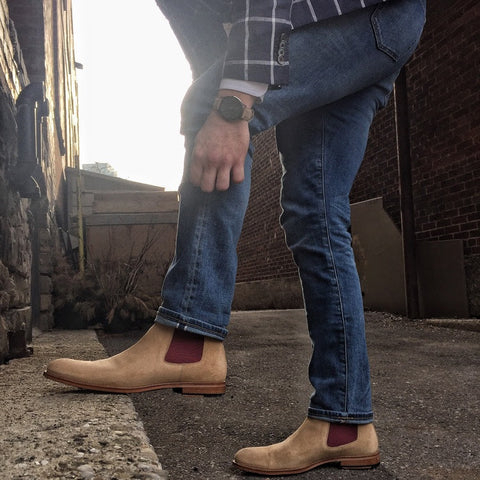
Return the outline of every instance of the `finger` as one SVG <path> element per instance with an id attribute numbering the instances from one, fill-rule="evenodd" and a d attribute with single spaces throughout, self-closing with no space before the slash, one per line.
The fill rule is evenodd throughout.
<path id="1" fill-rule="evenodd" d="M 230 173 L 231 171 L 229 167 L 225 167 L 223 168 L 222 168 L 217 171 L 216 184 L 216 189 L 220 191 L 227 191 L 230 185 Z"/>
<path id="2" fill-rule="evenodd" d="M 201 190 L 205 192 L 212 192 L 215 188 L 217 174 L 217 170 L 214 168 L 207 168 L 209 169 L 204 168 L 202 172 L 202 174 L 200 184 Z"/>
<path id="3" fill-rule="evenodd" d="M 245 178 L 244 170 L 244 166 L 243 162 L 239 165 L 235 165 L 232 169 L 231 174 L 231 178 L 233 183 L 241 183 Z"/>

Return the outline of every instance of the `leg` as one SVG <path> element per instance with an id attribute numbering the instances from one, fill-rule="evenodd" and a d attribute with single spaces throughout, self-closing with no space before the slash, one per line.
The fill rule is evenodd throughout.
<path id="1" fill-rule="evenodd" d="M 173 388 L 192 394 L 220 394 L 225 392 L 226 360 L 222 341 L 227 333 L 236 274 L 236 247 L 249 197 L 251 157 L 250 153 L 246 160 L 246 180 L 224 192 L 204 193 L 186 181 L 182 183 L 176 252 L 175 257 L 165 279 L 163 291 L 164 302 L 160 308 L 154 325 L 138 343 L 129 349 L 111 358 L 90 362 L 68 359 L 57 359 L 48 364 L 45 376 L 49 379 L 88 390 L 124 393 Z"/>
<path id="2" fill-rule="evenodd" d="M 251 155 L 249 151 L 245 167 L 245 180 L 242 184 L 233 186 L 226 192 L 204 193 L 190 184 L 187 178 L 183 179 L 180 189 L 180 201 L 176 253 L 165 279 L 162 292 L 163 303 L 159 310 L 156 321 L 161 324 L 184 329 L 197 334 L 209 336 L 221 340 L 226 337 L 236 273 L 236 248 L 249 198 Z M 156 0 L 159 6 L 171 23 L 172 27 L 180 42 L 195 73 L 201 73 L 214 80 L 199 86 L 202 97 L 214 96 L 220 82 L 221 72 L 213 61 L 224 56 L 227 39 L 222 23 L 228 16 L 231 2 L 227 0 L 201 0 L 197 2 L 182 0 Z M 188 166 L 190 146 L 204 121 L 203 117 L 192 110 L 185 113 L 189 116 L 191 128 L 186 134 L 186 151 L 185 172 L 188 172 Z"/>
<path id="3" fill-rule="evenodd" d="M 366 468 L 379 463 L 378 443 L 372 421 L 369 369 L 365 336 L 362 297 L 351 244 L 350 228 L 349 193 L 365 151 L 369 128 L 377 108 L 384 103 L 386 85 L 391 84 L 391 78 L 383 82 L 320 109 L 315 110 L 284 122 L 277 127 L 277 143 L 282 156 L 284 171 L 282 182 L 282 222 L 288 244 L 299 268 L 305 303 L 308 325 L 313 347 L 309 371 L 310 380 L 314 388 L 307 419 L 297 432 L 282 443 L 266 447 L 244 449 L 237 453 L 235 461 L 242 469 L 264 474 L 290 474 L 303 472 L 322 464 L 335 462 L 345 467 Z"/>
<path id="4" fill-rule="evenodd" d="M 225 192 L 204 193 L 184 179 L 180 188 L 180 203 L 176 249 L 175 256 L 165 278 L 162 293 L 163 303 L 158 312 L 156 322 L 221 340 L 226 337 L 234 291 L 237 265 L 236 248 L 248 202 L 250 188 L 251 154 L 248 154 L 245 166 L 245 181 L 235 185 Z"/>
<path id="5" fill-rule="evenodd" d="M 418 39 L 423 23 L 423 0 L 392 0 L 393 7 L 368 9 L 330 21 L 310 26 L 293 33 L 291 37 L 291 84 L 281 89 L 268 92 L 263 103 L 258 106 L 256 118 L 251 122 L 251 130 L 254 134 L 300 111 L 310 111 L 315 104 L 325 105 L 376 83 L 380 104 L 391 90 L 394 76 L 411 53 Z M 176 256 L 164 283 L 164 302 L 157 317 L 157 322 L 167 325 L 185 328 L 192 332 L 219 338 L 225 337 L 235 277 L 236 257 L 235 248 L 248 199 L 249 180 L 224 192 L 205 194 L 193 187 L 184 179 L 180 209 Z M 221 62 L 217 62 L 193 84 L 183 103 L 183 132 L 188 139 L 193 139 L 209 112 L 221 75 Z M 371 25 L 377 21 L 382 23 L 382 33 L 389 32 L 387 26 L 395 27 L 393 34 L 395 44 L 389 43 L 389 51 L 395 59 L 380 50 Z M 250 158 L 247 158 L 246 176 L 249 177 Z M 400 32 L 395 22 L 399 22 L 404 30 Z"/>
<path id="6" fill-rule="evenodd" d="M 246 180 L 224 192 L 204 193 L 186 181 L 182 183 L 177 243 L 175 257 L 165 279 L 163 290 L 164 301 L 158 312 L 155 324 L 138 343 L 129 349 L 111 358 L 90 362 L 68 359 L 57 359 L 48 364 L 45 376 L 52 380 L 82 388 L 97 391 L 124 393 L 173 388 L 189 394 L 220 394 L 225 392 L 226 360 L 222 340 L 226 336 L 236 275 L 236 247 L 249 197 L 251 154 L 246 160 Z"/>
<path id="7" fill-rule="evenodd" d="M 288 244 L 298 265 L 303 289 L 309 330 L 314 347 L 309 372 L 311 382 L 315 390 L 309 410 L 309 417 L 336 422 L 369 423 L 372 419 L 369 372 L 365 338 L 362 296 L 351 243 L 350 224 L 349 193 L 366 148 L 369 128 L 377 107 L 384 99 L 384 85 L 371 87 L 327 106 L 282 123 L 277 129 L 278 144 L 284 167 L 282 195 L 282 222 Z"/>
<path id="8" fill-rule="evenodd" d="M 375 84 L 397 72 L 412 54 L 418 42 L 425 19 L 425 0 L 390 0 L 385 3 L 304 27 L 291 33 L 289 41 L 290 73 L 289 84 L 278 89 L 272 89 L 267 92 L 262 103 L 255 107 L 255 118 L 249 123 L 252 136 L 279 123 L 284 120 L 333 102 Z M 222 71 L 222 62 L 218 61 L 192 85 L 185 98 L 182 109 L 182 131 L 186 133 L 196 131 L 198 124 L 202 124 L 209 113 L 216 94 L 216 87 Z"/>
<path id="9" fill-rule="evenodd" d="M 108 359 L 90 362 L 67 359 L 60 359 L 50 362 L 45 373 L 47 378 L 73 386 L 97 391 L 116 392 L 136 392 L 174 387 L 185 393 L 218 394 L 225 392 L 226 358 L 221 340 L 225 336 L 230 304 L 228 299 L 233 293 L 236 266 L 235 247 L 248 197 L 248 181 L 230 192 L 233 203 L 224 203 L 221 195 L 198 195 L 188 183 L 182 187 L 182 205 L 179 226 L 180 237 L 176 257 L 164 291 L 168 299 L 164 311 L 165 325 L 155 324 L 138 343 L 125 351 Z M 181 0 L 157 0 L 158 5 L 169 20 L 190 63 L 195 77 L 204 72 L 225 51 L 226 35 L 222 24 L 229 7 L 227 0 L 203 0 L 192 2 Z M 190 262 L 195 256 L 198 269 L 186 269 L 184 260 Z M 213 319 L 210 324 L 205 325 L 198 318 Z M 213 229 L 212 222 L 216 227 L 213 238 L 207 234 Z M 214 289 L 216 305 L 210 291 L 210 286 Z M 190 332 L 184 331 L 191 320 Z M 208 280 L 219 278 L 216 285 Z M 195 303 L 199 309 L 192 308 Z"/>

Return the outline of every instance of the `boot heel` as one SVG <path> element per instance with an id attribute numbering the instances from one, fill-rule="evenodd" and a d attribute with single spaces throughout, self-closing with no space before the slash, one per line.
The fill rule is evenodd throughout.
<path id="1" fill-rule="evenodd" d="M 347 458 L 340 460 L 340 468 L 345 469 L 360 470 L 367 469 L 371 469 L 377 467 L 380 463 L 380 454 L 378 453 L 372 456 L 357 458 Z"/>
<path id="2" fill-rule="evenodd" d="M 184 395 L 193 395 L 216 396 L 220 396 L 224 394 L 226 390 L 225 384 L 214 384 L 210 385 L 188 385 L 172 389 L 174 392 L 183 394 Z"/>

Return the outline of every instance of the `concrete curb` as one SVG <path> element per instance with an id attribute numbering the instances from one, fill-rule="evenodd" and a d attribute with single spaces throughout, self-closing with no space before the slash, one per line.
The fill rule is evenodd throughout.
<path id="1" fill-rule="evenodd" d="M 0 365 L 0 381 L 3 407 L 0 412 L 0 477 L 5 480 L 86 479 L 167 479 L 167 472 L 163 470 L 145 432 L 129 397 L 125 395 L 100 394 L 90 395 L 75 388 L 61 385 L 43 378 L 42 374 L 47 362 L 52 359 L 65 356 L 90 360 L 105 357 L 106 353 L 98 341 L 95 332 L 86 330 L 57 331 L 40 334 L 34 341 L 34 356 L 13 360 L 7 365 Z"/>
<path id="2" fill-rule="evenodd" d="M 426 319 L 425 322 L 427 324 L 438 327 L 450 328 L 460 330 L 480 332 L 480 319 Z"/>

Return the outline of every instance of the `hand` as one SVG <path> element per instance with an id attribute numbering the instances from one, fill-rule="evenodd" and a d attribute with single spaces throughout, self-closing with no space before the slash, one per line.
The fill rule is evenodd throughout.
<path id="1" fill-rule="evenodd" d="M 216 189 L 221 191 L 228 190 L 230 182 L 239 183 L 244 180 L 244 165 L 250 141 L 250 135 L 247 121 L 228 122 L 216 112 L 212 111 L 207 120 L 196 136 L 194 144 L 190 166 L 190 182 L 206 192 L 211 192 Z M 233 90 L 220 89 L 217 95 L 222 96 L 235 95 L 246 105 L 251 108 L 257 99 L 249 94 Z"/>
<path id="2" fill-rule="evenodd" d="M 244 180 L 244 164 L 248 149 L 250 140 L 248 125 L 246 121 L 229 122 L 225 120 L 216 112 L 212 112 L 196 137 L 192 154 L 190 169 L 190 182 L 206 192 L 211 192 L 216 189 L 220 191 L 228 190 L 230 182 L 239 183 Z"/>

